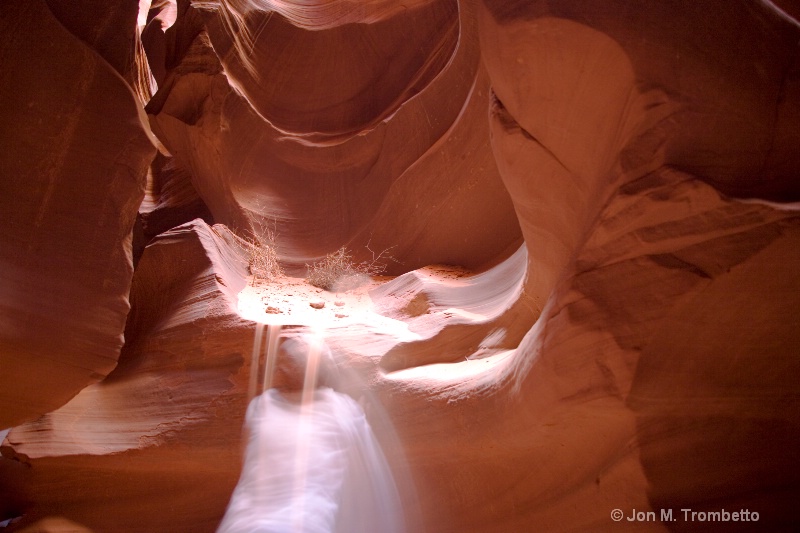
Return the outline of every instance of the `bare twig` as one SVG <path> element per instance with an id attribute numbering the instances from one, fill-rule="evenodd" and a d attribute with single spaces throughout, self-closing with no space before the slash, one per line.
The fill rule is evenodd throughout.
<path id="1" fill-rule="evenodd" d="M 355 263 L 345 247 L 343 247 L 328 255 L 322 260 L 311 265 L 305 264 L 308 271 L 307 280 L 309 284 L 330 291 L 349 291 L 363 285 L 368 281 L 370 276 L 377 275 L 385 271 L 386 265 L 381 261 L 388 250 L 382 252 L 376 256 L 372 249 L 373 260 Z"/>

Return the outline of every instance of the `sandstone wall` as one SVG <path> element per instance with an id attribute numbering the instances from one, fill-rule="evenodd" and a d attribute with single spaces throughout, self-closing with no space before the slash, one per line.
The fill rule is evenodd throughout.
<path id="1" fill-rule="evenodd" d="M 303 10 L 288 1 L 271 13 L 219 9 L 214 1 L 179 5 L 177 21 L 163 35 L 163 83 L 146 107 L 151 127 L 170 156 L 158 157 L 159 175 L 175 189 L 149 195 L 143 210 L 154 228 L 134 275 L 123 349 L 112 373 L 119 352 L 130 277 L 128 233 L 143 190 L 149 148 L 122 160 L 136 174 L 135 187 L 104 196 L 89 173 L 72 195 L 52 196 L 39 170 L 12 184 L 17 198 L 2 223 L 6 271 L 15 274 L 14 297 L 2 301 L 5 339 L 20 339 L 2 354 L 38 353 L 36 358 L 5 355 L 15 375 L 8 405 L 19 410 L 0 457 L 2 516 L 25 515 L 20 527 L 55 514 L 96 531 L 214 531 L 236 480 L 255 326 L 236 313 L 236 295 L 246 282 L 246 257 L 227 227 L 189 219 L 204 204 L 212 220 L 244 233 L 267 224 L 276 229 L 279 252 L 289 270 L 345 244 L 362 256 L 391 247 L 397 276 L 369 295 L 378 310 L 407 334 L 366 323 L 329 331 L 329 341 L 354 374 L 346 392 L 378 402 L 368 414 L 400 479 L 410 532 L 747 530 L 754 525 L 685 522 L 678 511 L 756 510 L 759 530 L 792 531 L 798 527 L 798 413 L 800 269 L 798 23 L 763 1 L 643 4 L 621 0 L 592 5 L 579 0 L 409 1 L 401 11 L 382 1 Z M 10 170 L 68 153 L 47 168 L 66 169 L 90 147 L 99 162 L 119 152 L 118 127 L 143 140 L 136 121 L 104 122 L 95 117 L 71 149 L 33 139 L 69 139 L 61 122 L 42 122 L 22 136 L 4 133 L 23 158 L 5 157 Z M 24 30 L 10 17 L 45 4 L 5 2 L 2 28 L 18 35 L 3 62 L 37 51 L 35 23 Z M 120 203 L 111 229 L 79 243 L 37 232 L 40 226 L 75 235 L 83 226 L 106 228 L 100 198 Z M 74 380 L 58 368 L 86 368 L 86 352 L 52 347 L 106 343 L 101 368 Z M 616 523 L 611 510 L 658 511 L 673 508 L 676 522 Z M 23 94 L 49 94 L 40 77 L 16 69 L 28 93 L 2 88 L 22 110 Z M 456 279 L 436 278 L 425 265 L 449 262 L 474 269 Z M 80 275 L 95 281 L 111 256 L 118 260 L 99 297 Z M 100 302 L 104 322 L 80 313 L 86 302 Z M 41 288 L 54 298 L 51 307 L 32 306 Z M 251 33 L 228 33 L 244 14 Z M 53 19 L 45 29 L 76 43 Z M 62 218 L 46 218 L 55 197 Z M 29 386 L 44 379 L 51 394 Z M 126 91 L 122 110 L 136 111 Z M 117 94 L 104 86 L 103 106 Z"/>

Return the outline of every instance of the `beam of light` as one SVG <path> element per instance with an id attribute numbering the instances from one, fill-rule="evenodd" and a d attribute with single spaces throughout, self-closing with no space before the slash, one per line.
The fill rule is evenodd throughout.
<path id="1" fill-rule="evenodd" d="M 326 386 L 334 362 L 320 334 L 304 334 L 306 354 L 301 354 L 302 366 L 288 367 L 302 373 L 302 384 L 296 390 L 285 387 L 286 351 L 279 344 L 280 326 L 267 326 L 263 387 L 265 391 L 252 399 L 248 406 L 245 424 L 249 434 L 241 476 L 217 533 L 273 532 L 288 533 L 403 533 L 404 516 L 391 469 L 361 407 L 351 397 Z M 264 343 L 263 326 L 255 335 L 251 372 L 258 376 L 261 372 L 260 356 Z M 270 388 L 270 374 L 279 366 L 279 375 L 275 375 L 275 387 Z"/>
<path id="2" fill-rule="evenodd" d="M 252 352 L 250 370 L 248 392 L 248 404 L 256 395 L 258 384 L 258 370 L 260 363 L 260 358 L 264 327 L 264 323 L 256 323 L 255 330 L 255 335 Z"/>

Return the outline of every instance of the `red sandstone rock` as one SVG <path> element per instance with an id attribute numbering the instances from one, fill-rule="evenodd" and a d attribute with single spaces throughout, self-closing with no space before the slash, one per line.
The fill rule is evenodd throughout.
<path id="1" fill-rule="evenodd" d="M 473 376 L 472 395 L 464 375 L 442 379 L 437 407 L 430 407 L 432 369 L 399 372 L 400 383 L 385 397 L 398 409 L 441 413 L 423 423 L 410 422 L 400 432 L 411 445 L 409 461 L 426 473 L 420 497 L 424 515 L 441 531 L 492 530 L 596 530 L 610 527 L 610 509 L 750 507 L 763 510 L 761 528 L 784 528 L 795 522 L 789 501 L 797 495 L 796 462 L 786 444 L 800 433 L 792 384 L 798 376 L 797 337 L 786 311 L 796 305 L 797 287 L 787 270 L 797 269 L 797 206 L 723 197 L 706 182 L 734 195 L 794 200 L 797 181 L 772 163 L 789 133 L 780 123 L 792 120 L 794 105 L 791 43 L 797 43 L 798 30 L 764 6 L 749 5 L 750 15 L 727 12 L 718 19 L 698 19 L 689 13 L 675 13 L 676 27 L 647 22 L 659 9 L 641 15 L 632 27 L 620 23 L 621 6 L 590 10 L 584 3 L 491 2 L 480 18 L 483 52 L 497 97 L 492 116 L 493 145 L 501 173 L 516 206 L 530 259 L 525 289 L 543 313 L 504 368 L 492 377 L 498 392 L 485 395 L 486 377 Z M 668 54 L 683 51 L 682 34 L 704 51 L 678 62 Z M 713 72 L 729 80 L 741 80 L 750 67 L 759 73 L 742 84 L 704 83 Z M 458 428 L 441 448 L 434 433 L 456 417 Z M 750 48 L 738 55 L 711 40 Z M 779 157 L 796 170 L 796 151 Z M 442 503 L 455 501 L 441 522 Z M 758 21 L 772 21 L 769 38 Z M 673 527 L 692 529 L 703 526 L 684 522 Z M 665 27 L 677 29 L 677 35 L 658 34 Z M 733 26 L 753 39 L 728 33 Z M 724 106 L 736 106 L 736 114 L 725 114 Z M 722 26 L 735 16 L 741 25 Z M 422 397 L 426 400 L 410 405 L 405 400 Z"/>
<path id="2" fill-rule="evenodd" d="M 141 31 L 141 40 L 146 56 L 149 67 L 158 86 L 162 85 L 165 80 L 167 68 L 167 52 L 168 42 L 165 33 L 175 22 L 177 17 L 177 4 L 171 0 L 158 0 L 152 3 L 145 19 L 145 25 Z"/>
<path id="3" fill-rule="evenodd" d="M 139 209 L 143 232 L 145 237 L 148 241 L 160 234 L 197 218 L 201 218 L 211 225 L 213 220 L 208 209 L 198 195 L 192 184 L 190 175 L 182 168 L 175 165 L 174 159 L 157 154 L 148 174 L 147 186 L 145 192 L 145 196 Z"/>
<path id="4" fill-rule="evenodd" d="M 25 510 L 26 523 L 48 514 L 53 505 L 65 508 L 64 515 L 96 530 L 122 531 L 127 529 L 212 531 L 223 514 L 228 494 L 238 478 L 238 442 L 246 399 L 247 378 L 239 370 L 248 359 L 252 343 L 252 325 L 235 314 L 235 294 L 243 287 L 246 264 L 228 244 L 229 232 L 212 228 L 199 220 L 158 236 L 147 248 L 137 268 L 131 291 L 132 309 L 126 332 L 126 343 L 116 369 L 103 381 L 84 389 L 66 405 L 29 424 L 13 429 L 8 438 L 15 457 L 31 466 L 20 485 L 37 505 Z M 65 493 L 59 479 L 85 479 L 85 483 Z M 2 454 L 7 457 L 13 453 L 7 447 Z"/>
<path id="5" fill-rule="evenodd" d="M 71 33 L 97 52 L 122 76 L 128 78 L 134 66 L 135 38 L 139 4 L 138 0 L 84 0 L 80 2 L 73 2 L 66 0 L 44 0 L 52 15 Z"/>
<path id="6" fill-rule="evenodd" d="M 154 151 L 140 121 L 142 115 L 129 88 L 107 62 L 61 26 L 41 0 L 3 2 L 0 12 L 0 32 L 4 37 L 0 51 L 4 74 L 0 86 L 3 104 L 0 161 L 0 270 L 3 282 L 0 291 L 0 362 L 4 384 L 0 393 L 0 427 L 10 427 L 59 407 L 85 386 L 104 377 L 116 365 L 128 308 L 128 293 L 132 274 L 130 236 L 135 214 L 143 192 L 145 170 Z"/>
<path id="7" fill-rule="evenodd" d="M 39 521 L 32 525 L 21 530 L 20 533 L 92 533 L 90 530 L 69 520 L 62 518 L 49 517 Z"/>
<path id="8" fill-rule="evenodd" d="M 287 262 L 303 265 L 347 244 L 359 261 L 369 259 L 372 250 L 377 253 L 389 248 L 396 261 L 387 266 L 398 273 L 431 263 L 445 262 L 477 267 L 494 262 L 500 253 L 509 253 L 519 244 L 519 228 L 491 157 L 485 120 L 485 104 L 490 93 L 480 65 L 474 9 L 470 4 L 459 10 L 454 2 L 437 2 L 385 16 L 374 26 L 350 24 L 309 31 L 275 14 L 255 42 L 254 63 L 261 76 L 256 82 L 239 63 L 219 24 L 208 24 L 214 49 L 221 54 L 225 76 L 212 71 L 208 45 L 200 36 L 184 60 L 184 65 L 208 65 L 175 78 L 174 86 L 155 97 L 159 104 L 149 106 L 153 127 L 176 158 L 193 173 L 198 191 L 218 222 L 243 230 L 266 220 L 266 226 L 275 228 L 279 251 Z M 271 72 L 278 65 L 295 65 L 279 76 Z M 346 50 L 359 60 L 336 62 Z M 352 49 L 353 43 L 363 43 L 364 49 Z M 392 70 L 383 68 L 389 60 L 394 61 Z"/>
<path id="9" fill-rule="evenodd" d="M 318 78 L 336 87 L 301 95 L 296 47 L 308 62 L 345 48 L 346 41 L 385 27 L 384 38 L 421 13 L 456 16 L 452 3 L 414 3 L 410 14 L 398 14 L 379 1 L 335 21 L 314 10 L 314 34 L 297 22 L 303 11 L 279 15 L 256 45 L 255 72 L 275 75 L 256 85 L 212 21 L 208 33 L 186 31 L 192 41 L 149 108 L 152 123 L 217 219 L 246 229 L 255 216 L 279 220 L 283 258 L 298 261 L 347 243 L 396 243 L 409 271 L 372 292 L 372 300 L 387 322 L 330 329 L 329 341 L 355 374 L 347 392 L 379 396 L 399 441 L 387 438 L 386 419 L 372 416 L 391 462 L 409 468 L 417 493 L 403 485 L 409 531 L 591 531 L 616 529 L 609 512 L 672 508 L 679 520 L 666 526 L 676 531 L 714 530 L 719 524 L 680 521 L 679 510 L 749 509 L 760 513 L 759 530 L 791 530 L 797 527 L 798 471 L 794 442 L 800 437 L 797 393 L 800 244 L 796 138 L 800 125 L 796 56 L 800 27 L 764 2 L 664 3 L 646 8 L 621 0 L 595 6 L 579 2 L 484 1 L 458 3 L 458 31 L 424 26 L 413 30 L 442 38 L 443 48 L 422 47 L 416 66 L 430 60 L 440 70 L 410 96 L 409 72 L 386 72 L 398 102 L 361 109 L 341 97 L 370 78 L 353 75 L 337 84 L 336 65 L 322 64 Z M 28 521 L 58 512 L 97 530 L 213 531 L 235 482 L 254 324 L 236 316 L 235 294 L 244 284 L 244 264 L 229 233 L 197 221 L 158 236 L 148 247 L 137 270 L 123 354 L 113 374 L 39 420 L 12 429 L 0 461 L 4 492 L 14 494 Z M 486 268 L 444 280 L 426 265 L 444 257 Z M 509 255 L 519 237 L 506 202 L 511 201 L 525 247 Z M 630 531 L 664 530 L 663 523 L 633 523 Z M 472 235 L 470 227 L 487 230 L 475 243 L 453 242 Z M 505 238 L 488 246 L 484 241 L 500 228 Z M 358 14 L 367 27 L 343 27 Z M 484 208 L 473 227 L 467 225 L 476 206 Z M 363 69 L 381 76 L 381 70 L 367 62 Z M 387 37 L 387 46 L 412 53 Z M 491 132 L 491 157 L 482 143 Z M 438 61 L 451 44 L 450 61 Z"/>

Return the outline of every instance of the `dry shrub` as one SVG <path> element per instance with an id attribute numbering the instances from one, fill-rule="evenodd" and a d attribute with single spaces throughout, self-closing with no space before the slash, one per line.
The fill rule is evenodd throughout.
<path id="1" fill-rule="evenodd" d="M 336 251 L 327 255 L 324 259 L 311 265 L 305 264 L 308 271 L 306 280 L 311 285 L 325 290 L 338 292 L 352 290 L 361 286 L 368 282 L 370 276 L 382 273 L 386 267 L 380 260 L 384 252 L 375 257 L 370 261 L 355 263 L 344 246 Z"/>
<path id="2" fill-rule="evenodd" d="M 258 279 L 271 280 L 282 275 L 283 271 L 278 259 L 278 255 L 273 245 L 265 243 L 257 239 L 249 238 L 244 240 L 247 244 L 249 257 L 248 258 L 248 267 L 254 281 Z"/>
<path id="3" fill-rule="evenodd" d="M 275 230 L 266 226 L 263 222 L 254 223 L 254 225 L 259 231 L 248 231 L 246 237 L 241 239 L 247 251 L 248 268 L 250 273 L 253 277 L 253 284 L 257 279 L 262 279 L 268 281 L 272 280 L 283 275 L 283 270 L 280 264 L 275 244 L 276 240 L 275 234 Z"/>

